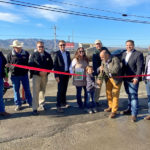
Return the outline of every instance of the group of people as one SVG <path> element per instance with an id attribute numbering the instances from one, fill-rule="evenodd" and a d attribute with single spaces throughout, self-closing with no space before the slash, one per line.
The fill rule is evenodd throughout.
<path id="1" fill-rule="evenodd" d="M 43 109 L 43 110 L 47 110 L 47 107 L 45 103 L 45 94 L 48 77 L 49 73 L 41 71 L 30 70 L 30 78 L 32 78 L 32 96 L 31 94 L 28 73 L 27 69 L 20 68 L 13 65 L 14 64 L 52 70 L 67 73 L 72 73 L 79 74 L 79 76 L 73 76 L 73 80 L 73 84 L 76 88 L 76 96 L 78 107 L 81 109 L 85 109 L 87 113 L 92 114 L 97 112 L 97 106 L 99 106 L 99 98 L 102 84 L 105 80 L 106 86 L 106 94 L 108 102 L 108 107 L 103 111 L 110 112 L 109 118 L 115 118 L 117 113 L 120 90 L 123 81 L 125 90 L 128 95 L 128 105 L 127 109 L 123 111 L 123 115 L 131 115 L 131 121 L 134 122 L 137 120 L 138 110 L 138 93 L 139 83 L 142 79 L 142 78 L 137 75 L 146 74 L 150 74 L 150 55 L 146 56 L 146 61 L 144 64 L 144 58 L 142 52 L 135 50 L 134 46 L 134 41 L 130 40 L 126 41 L 126 51 L 123 53 L 121 58 L 116 57 L 111 55 L 110 51 L 105 47 L 103 47 L 102 43 L 99 39 L 95 41 L 96 50 L 93 54 L 92 61 L 93 66 L 89 66 L 89 60 L 83 47 L 79 47 L 75 53 L 73 60 L 71 60 L 70 53 L 65 49 L 66 43 L 63 39 L 58 42 L 59 50 L 55 52 L 53 60 L 49 53 L 44 50 L 44 44 L 42 41 L 38 41 L 36 45 L 36 49 L 31 55 L 26 51 L 22 49 L 23 44 L 16 39 L 11 46 L 12 50 L 7 56 L 7 61 L 1 51 L 0 53 L 0 115 L 3 116 L 10 115 L 5 110 L 3 98 L 3 84 L 4 80 L 9 80 L 6 77 L 4 69 L 8 67 L 11 74 L 11 79 L 13 87 L 14 93 L 14 101 L 16 106 L 15 110 L 18 111 L 22 109 L 22 104 L 20 96 L 20 84 L 22 83 L 25 93 L 25 97 L 29 105 L 33 110 L 33 115 L 38 115 L 39 111 L 38 110 L 39 107 Z M 56 106 L 58 112 L 62 113 L 64 112 L 63 107 L 70 107 L 66 100 L 66 94 L 69 80 L 72 76 L 63 74 L 56 73 L 54 74 L 57 84 L 57 99 Z M 146 76 L 144 79 L 145 80 L 148 98 L 148 102 L 149 114 L 150 112 L 150 76 Z M 82 95 L 82 88 L 84 91 L 84 101 L 82 101 Z M 150 114 L 144 118 L 150 121 Z M 127 76 L 123 79 L 122 76 Z"/>

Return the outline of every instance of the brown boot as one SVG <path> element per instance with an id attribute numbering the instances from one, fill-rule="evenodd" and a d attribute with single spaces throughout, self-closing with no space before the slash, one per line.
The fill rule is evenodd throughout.
<path id="1" fill-rule="evenodd" d="M 105 111 L 103 112 L 111 112 L 111 108 L 107 108 L 103 110 Z"/>
<path id="2" fill-rule="evenodd" d="M 135 116 L 131 116 L 131 122 L 136 122 L 137 121 L 137 117 Z"/>
<path id="3" fill-rule="evenodd" d="M 116 117 L 116 113 L 114 112 L 112 112 L 109 116 L 109 118 L 115 118 Z"/>
<path id="4" fill-rule="evenodd" d="M 150 115 L 149 115 L 145 117 L 144 120 L 150 120 Z"/>

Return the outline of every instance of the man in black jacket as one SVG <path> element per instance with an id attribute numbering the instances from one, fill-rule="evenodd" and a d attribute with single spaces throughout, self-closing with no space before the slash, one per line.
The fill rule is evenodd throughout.
<path id="1" fill-rule="evenodd" d="M 59 48 L 60 50 L 56 52 L 55 56 L 54 57 L 54 70 L 56 71 L 67 72 L 68 74 L 69 70 L 69 67 L 71 63 L 70 54 L 68 51 L 65 51 L 65 46 L 66 44 L 64 40 L 60 40 L 62 41 L 59 41 Z M 59 112 L 63 112 L 63 108 L 62 110 L 61 106 L 65 106 L 68 107 L 67 103 L 66 102 L 66 94 L 68 85 L 69 77 L 70 76 L 66 75 L 55 74 L 55 78 L 58 84 L 57 101 L 57 105 L 56 103 L 58 113 Z"/>
<path id="2" fill-rule="evenodd" d="M 8 79 L 4 78 L 6 77 L 5 70 L 4 69 L 6 64 L 6 60 L 3 54 L 2 53 L 1 51 L 0 54 L 0 116 L 7 116 L 10 114 L 5 111 L 5 107 L 3 99 L 3 77 L 6 81 Z"/>
<path id="3" fill-rule="evenodd" d="M 101 62 L 100 53 L 102 50 L 107 50 L 107 51 L 109 50 L 105 47 L 102 47 L 102 42 L 99 40 L 95 40 L 95 44 L 96 48 L 95 53 L 94 51 L 92 59 L 93 65 L 94 75 L 96 78 L 97 81 L 98 74 L 97 69 L 101 66 Z M 99 106 L 99 99 L 102 83 L 100 86 L 96 88 L 95 93 L 95 101 L 97 106 Z"/>
<path id="4" fill-rule="evenodd" d="M 33 77 L 33 102 L 32 100 L 33 115 L 38 115 L 38 111 L 37 111 L 39 104 L 42 109 L 46 110 L 47 108 L 45 104 L 45 92 L 48 78 L 48 74 L 47 72 L 37 71 L 31 71 L 31 77 Z M 45 51 L 44 48 L 44 42 L 40 41 L 38 41 L 36 47 L 37 45 L 37 50 L 34 52 L 32 54 L 30 58 L 29 63 L 30 66 L 45 69 L 49 69 L 50 71 L 53 67 L 53 62 L 50 54 Z"/>
<path id="5" fill-rule="evenodd" d="M 126 42 L 126 51 L 123 53 L 122 58 L 123 67 L 122 68 L 123 73 L 125 76 L 134 75 L 136 76 L 134 77 L 128 78 L 124 78 L 124 84 L 126 92 L 128 95 L 128 106 L 127 110 L 123 111 L 123 114 L 131 114 L 131 121 L 134 122 L 136 121 L 138 112 L 138 95 L 139 81 L 141 81 L 141 78 L 135 75 L 141 75 L 142 73 L 143 65 L 144 61 L 143 54 L 140 52 L 135 50 L 134 47 L 134 42 L 133 40 L 129 40 L 127 41 Z"/>
<path id="6" fill-rule="evenodd" d="M 30 107 L 32 104 L 32 97 L 31 95 L 29 82 L 28 75 L 28 70 L 12 66 L 11 64 L 15 64 L 28 66 L 29 54 L 28 52 L 22 49 L 23 45 L 24 44 L 18 41 L 19 40 L 14 40 L 12 45 L 9 46 L 13 47 L 12 51 L 7 55 L 7 68 L 8 66 L 11 73 L 11 80 L 13 85 L 14 93 L 14 101 L 16 106 L 15 110 L 17 111 L 21 110 L 21 106 L 22 104 L 20 96 L 20 84 L 22 83 L 25 92 L 25 96 Z"/>

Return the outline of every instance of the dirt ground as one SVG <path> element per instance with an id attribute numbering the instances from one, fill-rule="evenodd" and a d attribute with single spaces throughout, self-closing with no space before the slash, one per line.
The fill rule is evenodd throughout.
<path id="1" fill-rule="evenodd" d="M 122 86 L 119 103 L 119 109 L 117 119 L 109 119 L 108 117 L 109 113 L 103 112 L 103 109 L 107 107 L 107 103 L 105 95 L 105 86 L 104 84 L 101 93 L 100 102 L 101 106 L 98 108 L 99 112 L 92 114 L 86 114 L 83 110 L 79 110 L 77 107 L 75 93 L 75 88 L 72 84 L 72 81 L 70 80 L 67 96 L 68 101 L 71 106 L 70 108 L 64 108 L 65 113 L 61 114 L 57 113 L 55 105 L 56 103 L 56 95 L 57 87 L 56 83 L 50 75 L 47 88 L 46 95 L 46 102 L 49 109 L 45 111 L 40 110 L 40 116 L 31 116 L 32 109 L 26 104 L 23 105 L 23 110 L 17 112 L 14 110 L 15 108 L 13 101 L 13 93 L 12 89 L 8 90 L 4 97 L 6 106 L 6 110 L 12 114 L 11 116 L 6 118 L 0 117 L 0 150 L 114 150 L 148 150 L 150 146 L 150 121 L 143 120 L 144 116 L 147 115 L 147 103 L 145 87 L 144 83 L 140 83 L 139 94 L 140 111 L 139 113 L 138 120 L 135 124 L 130 121 L 130 116 L 124 116 L 119 113 L 119 111 L 123 110 L 127 105 L 127 96 L 124 91 L 124 87 Z"/>

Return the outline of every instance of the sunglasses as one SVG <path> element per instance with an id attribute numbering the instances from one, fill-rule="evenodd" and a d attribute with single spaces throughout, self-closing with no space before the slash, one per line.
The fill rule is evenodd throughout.
<path id="1" fill-rule="evenodd" d="M 65 46 L 65 44 L 61 44 L 63 45 L 58 45 L 61 46 Z"/>
<path id="2" fill-rule="evenodd" d="M 84 51 L 79 51 L 79 53 L 84 53 Z"/>
<path id="3" fill-rule="evenodd" d="M 44 46 L 39 46 L 39 48 L 44 48 Z"/>

